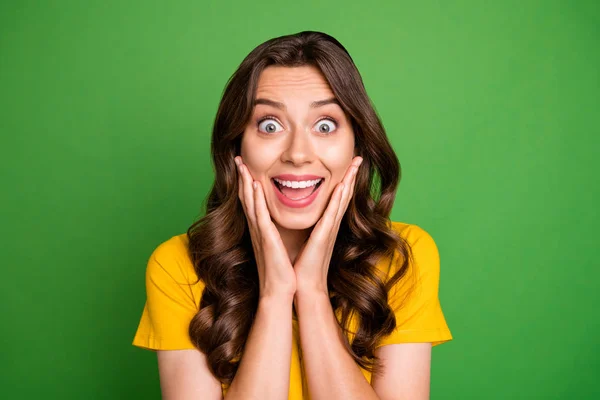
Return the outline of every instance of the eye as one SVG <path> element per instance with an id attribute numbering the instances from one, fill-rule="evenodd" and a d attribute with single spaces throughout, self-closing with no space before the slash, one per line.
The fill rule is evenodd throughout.
<path id="1" fill-rule="evenodd" d="M 274 133 L 279 132 L 283 130 L 283 128 L 274 118 L 270 117 L 265 117 L 259 121 L 259 123 L 258 127 L 260 131 L 271 134 Z"/>
<path id="2" fill-rule="evenodd" d="M 319 133 L 325 133 L 325 134 L 333 132 L 336 128 L 337 127 L 336 122 L 336 121 L 330 118 L 325 118 L 317 122 L 316 126 Z"/>

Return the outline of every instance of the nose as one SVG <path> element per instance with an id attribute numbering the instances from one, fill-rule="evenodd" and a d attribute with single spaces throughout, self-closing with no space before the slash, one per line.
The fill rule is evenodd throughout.
<path id="1" fill-rule="evenodd" d="M 300 129 L 294 129 L 288 137 L 288 142 L 286 148 L 281 157 L 281 161 L 285 163 L 291 163 L 296 165 L 300 165 L 312 162 L 314 157 L 313 143 L 311 142 L 310 133 Z"/>

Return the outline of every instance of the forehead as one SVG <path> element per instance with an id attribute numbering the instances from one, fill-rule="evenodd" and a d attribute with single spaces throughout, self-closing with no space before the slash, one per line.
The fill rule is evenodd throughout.
<path id="1" fill-rule="evenodd" d="M 257 89 L 256 97 L 279 97 L 283 100 L 290 96 L 296 97 L 301 96 L 318 97 L 318 100 L 334 97 L 331 89 L 327 81 L 319 69 L 313 66 L 290 67 L 274 66 L 269 66 L 263 70 L 259 78 Z"/>

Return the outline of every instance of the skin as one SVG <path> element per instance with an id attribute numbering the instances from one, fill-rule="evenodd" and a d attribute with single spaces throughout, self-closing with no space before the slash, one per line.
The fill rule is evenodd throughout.
<path id="1" fill-rule="evenodd" d="M 259 79 L 256 98 L 272 100 L 283 104 L 283 109 L 267 104 L 257 104 L 251 119 L 242 136 L 241 157 L 250 174 L 264 189 L 267 208 L 293 262 L 304 242 L 323 213 L 336 185 L 340 183 L 354 159 L 354 135 L 350 122 L 341 107 L 336 104 L 328 104 L 318 107 L 311 107 L 311 102 L 336 98 L 328 83 L 317 69 L 309 66 L 296 68 L 276 67 L 265 68 Z M 299 175 L 310 174 L 325 177 L 318 198 L 309 207 L 296 209 L 283 206 L 275 195 L 270 179 L 274 176 L 286 173 Z M 278 133 L 266 133 L 265 128 L 271 122 L 277 129 Z M 259 125 L 258 120 L 268 116 L 276 117 Z M 326 127 L 330 128 L 330 133 L 324 134 L 318 130 Z M 337 123 L 322 119 L 326 117 L 332 117 Z"/>
<path id="2" fill-rule="evenodd" d="M 356 175 L 362 159 L 354 156 L 354 136 L 348 120 L 339 105 L 333 103 L 311 108 L 313 102 L 335 98 L 325 79 L 317 69 L 309 66 L 293 68 L 271 66 L 264 70 L 260 78 L 256 98 L 279 102 L 280 107 L 258 103 L 243 135 L 241 154 L 235 160 L 238 170 L 239 197 L 246 215 L 256 259 L 260 284 L 259 307 L 245 346 L 238 370 L 224 399 L 288 399 L 292 335 L 292 305 L 297 310 L 298 326 L 309 393 L 312 399 L 429 399 L 431 343 L 410 343 L 389 345 L 378 348 L 375 353 L 382 361 L 385 370 L 369 384 L 343 344 L 342 333 L 329 300 L 326 279 L 332 252 L 341 220 L 353 195 Z M 220 399 L 220 386 L 208 370 L 205 356 L 195 350 L 159 351 L 159 368 L 164 399 L 196 398 L 197 394 L 203 393 L 203 398 Z M 317 198 L 310 206 L 295 209 L 284 206 L 276 197 L 270 177 L 285 173 L 318 175 L 325 178 Z M 338 123 L 317 122 L 324 117 L 334 118 Z M 323 134 L 320 127 L 324 124 L 331 128 L 329 133 Z M 269 115 L 276 118 L 260 123 L 260 119 Z M 268 124 L 274 131 L 263 132 Z"/>

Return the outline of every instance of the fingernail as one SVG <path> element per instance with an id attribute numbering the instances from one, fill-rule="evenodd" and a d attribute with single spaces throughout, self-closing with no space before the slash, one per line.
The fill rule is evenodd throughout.
<path id="1" fill-rule="evenodd" d="M 355 166 L 353 169 L 353 175 L 356 175 L 358 170 L 358 166 Z"/>
<path id="2" fill-rule="evenodd" d="M 237 166 L 241 165 L 240 164 L 240 159 L 237 157 L 234 158 L 234 159 Z"/>
<path id="3" fill-rule="evenodd" d="M 361 165 L 363 161 L 363 158 L 360 158 L 358 162 L 357 167 Z"/>

